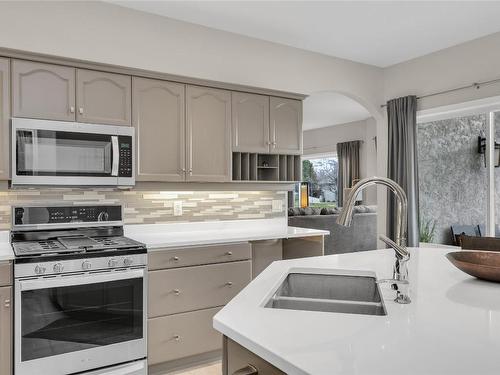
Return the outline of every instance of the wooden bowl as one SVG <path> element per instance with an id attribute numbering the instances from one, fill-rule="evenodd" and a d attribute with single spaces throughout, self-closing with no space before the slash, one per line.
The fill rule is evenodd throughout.
<path id="1" fill-rule="evenodd" d="M 478 251 L 457 251 L 448 253 L 446 256 L 452 264 L 462 271 L 472 276 L 485 280 L 497 282 L 500 282 L 500 252 Z"/>

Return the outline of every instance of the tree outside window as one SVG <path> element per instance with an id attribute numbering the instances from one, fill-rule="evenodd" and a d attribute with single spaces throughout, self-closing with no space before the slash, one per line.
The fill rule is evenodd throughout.
<path id="1" fill-rule="evenodd" d="M 337 157 L 332 155 L 333 156 L 321 157 L 311 157 L 302 161 L 302 180 L 308 182 L 310 187 L 309 196 L 309 205 L 312 207 L 333 207 L 337 206 L 337 190 L 338 168 L 338 161 Z"/>

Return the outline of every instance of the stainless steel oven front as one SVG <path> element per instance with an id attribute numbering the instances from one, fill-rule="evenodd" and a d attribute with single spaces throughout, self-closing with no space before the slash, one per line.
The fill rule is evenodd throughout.
<path id="1" fill-rule="evenodd" d="M 147 352 L 147 277 L 146 267 L 131 268 L 77 273 L 61 274 L 54 276 L 15 278 L 15 375 L 47 374 L 58 375 L 78 373 L 137 360 L 145 360 Z M 136 372 L 117 372 L 123 375 Z"/>
<path id="2" fill-rule="evenodd" d="M 130 186 L 135 184 L 135 149 L 134 128 L 123 126 L 101 125 L 81 123 L 18 118 L 12 118 L 11 148 L 12 170 L 12 185 L 87 185 L 110 186 Z"/>

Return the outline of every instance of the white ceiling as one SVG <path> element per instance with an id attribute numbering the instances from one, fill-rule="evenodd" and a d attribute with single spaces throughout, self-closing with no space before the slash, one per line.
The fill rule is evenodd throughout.
<path id="1" fill-rule="evenodd" d="M 261 39 L 381 67 L 385 67 L 486 35 L 500 31 L 500 1 L 232 1 L 111 1 L 110 2 L 143 11 Z"/>
<path id="2" fill-rule="evenodd" d="M 330 92 L 311 94 L 304 102 L 303 113 L 303 130 L 307 130 L 342 124 L 351 122 L 364 120 L 370 117 L 369 112 L 361 105 L 357 102 L 341 94 Z"/>

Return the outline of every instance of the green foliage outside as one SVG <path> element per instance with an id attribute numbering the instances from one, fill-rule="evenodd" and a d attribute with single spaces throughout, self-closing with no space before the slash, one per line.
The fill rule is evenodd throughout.
<path id="1" fill-rule="evenodd" d="M 435 235 L 436 221 L 431 219 L 429 220 L 423 220 L 420 224 L 420 242 L 429 243 L 433 241 Z"/>

